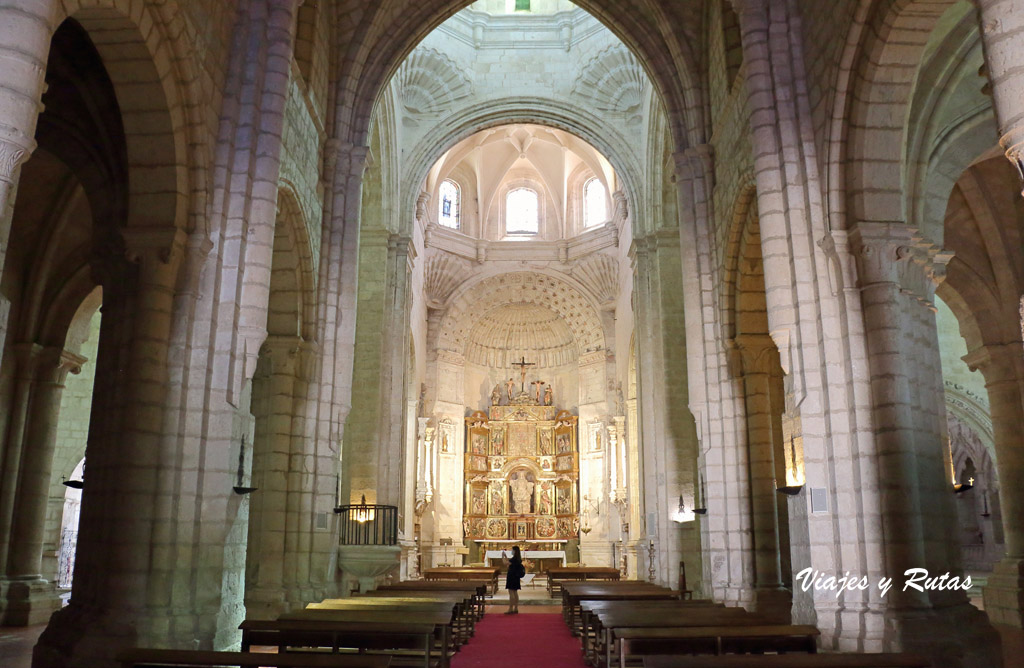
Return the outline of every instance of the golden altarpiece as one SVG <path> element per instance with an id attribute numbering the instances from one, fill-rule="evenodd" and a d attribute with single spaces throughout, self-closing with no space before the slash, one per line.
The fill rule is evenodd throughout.
<path id="1" fill-rule="evenodd" d="M 579 528 L 577 416 L 541 402 L 544 398 L 550 403 L 550 391 L 542 400 L 521 391 L 506 406 L 494 401 L 488 412 L 478 411 L 466 418 L 466 437 L 464 533 L 472 562 L 493 563 L 502 550 L 517 544 L 525 551 L 524 557 L 549 563 L 566 563 L 566 553 L 575 554 L 578 543 Z"/>

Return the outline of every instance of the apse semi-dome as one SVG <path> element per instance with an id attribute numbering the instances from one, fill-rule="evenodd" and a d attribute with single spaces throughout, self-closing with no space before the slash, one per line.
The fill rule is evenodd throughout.
<path id="1" fill-rule="evenodd" d="M 548 368 L 575 363 L 578 357 L 578 347 L 573 333 L 563 317 L 550 309 L 532 303 L 514 303 L 497 307 L 483 315 L 473 326 L 468 336 L 465 357 L 466 361 L 483 366 L 512 369 L 511 363 L 525 357 L 527 361 L 536 363 L 540 368 Z"/>

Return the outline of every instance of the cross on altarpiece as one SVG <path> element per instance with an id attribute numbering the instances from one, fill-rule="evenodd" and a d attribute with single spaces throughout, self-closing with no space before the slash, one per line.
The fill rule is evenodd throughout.
<path id="1" fill-rule="evenodd" d="M 528 367 L 536 366 L 536 363 L 525 363 L 525 356 L 522 356 L 520 362 L 513 362 L 512 365 L 520 367 L 521 377 L 521 392 L 525 392 L 525 381 L 526 371 Z"/>

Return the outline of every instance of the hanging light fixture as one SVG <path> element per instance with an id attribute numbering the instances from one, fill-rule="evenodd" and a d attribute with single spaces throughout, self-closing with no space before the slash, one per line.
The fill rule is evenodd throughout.
<path id="1" fill-rule="evenodd" d="M 707 513 L 706 500 L 706 492 L 704 476 L 701 473 L 700 480 L 700 500 L 703 505 L 699 508 L 694 508 L 693 513 L 699 515 L 703 515 Z"/>

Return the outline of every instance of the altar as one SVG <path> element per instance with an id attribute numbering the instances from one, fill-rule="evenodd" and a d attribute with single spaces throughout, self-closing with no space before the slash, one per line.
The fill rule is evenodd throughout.
<path id="1" fill-rule="evenodd" d="M 490 563 L 501 558 L 501 550 L 516 544 L 525 549 L 524 559 L 544 560 L 544 566 L 566 564 L 566 542 L 579 540 L 579 524 L 577 417 L 552 405 L 550 387 L 544 390 L 542 381 L 531 382 L 534 394 L 525 391 L 524 374 L 518 389 L 510 379 L 503 396 L 501 385 L 495 387 L 489 412 L 476 411 L 466 418 L 465 488 L 463 524 L 465 544 L 471 548 L 471 561 Z"/>

